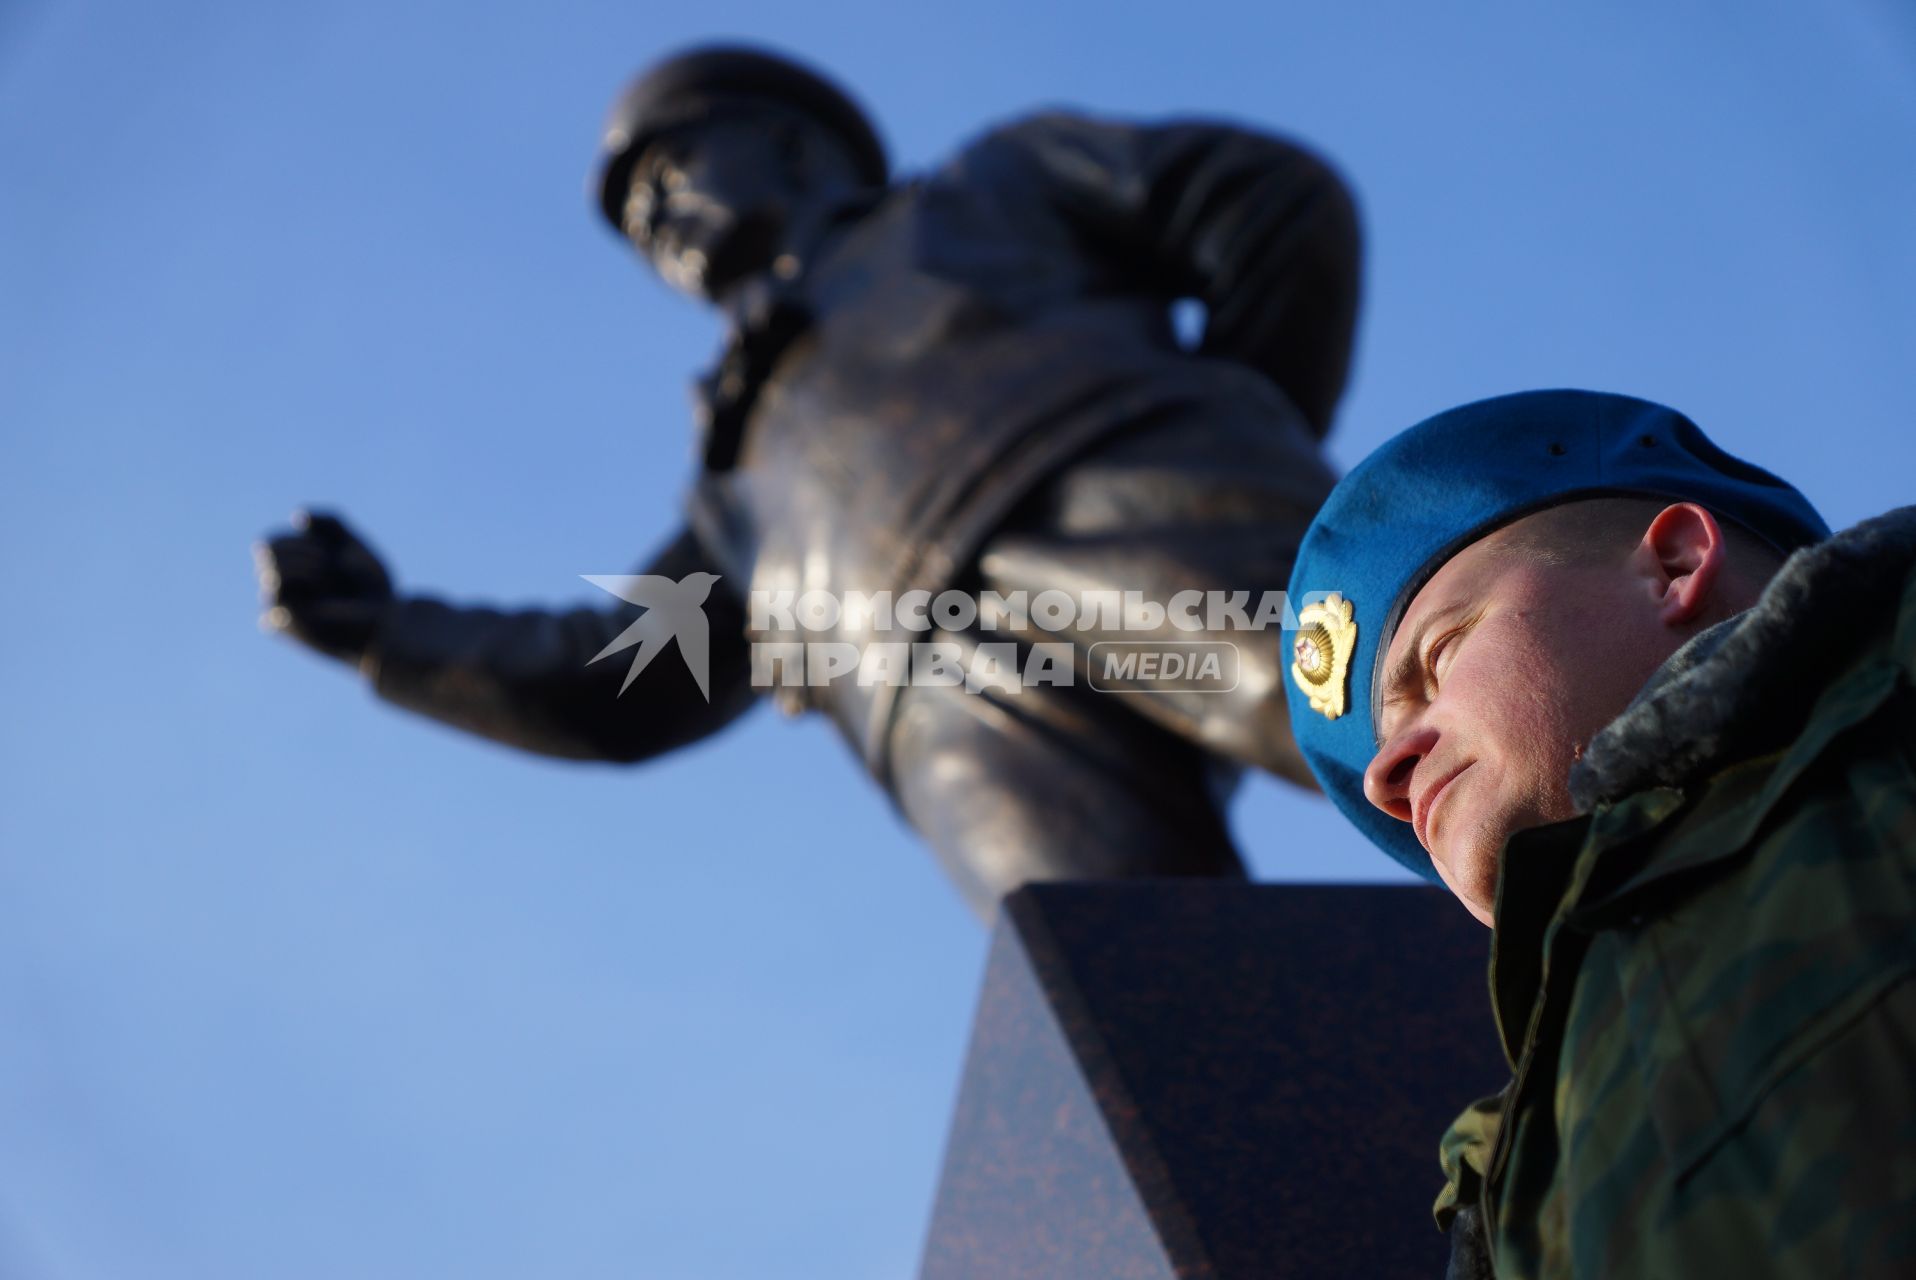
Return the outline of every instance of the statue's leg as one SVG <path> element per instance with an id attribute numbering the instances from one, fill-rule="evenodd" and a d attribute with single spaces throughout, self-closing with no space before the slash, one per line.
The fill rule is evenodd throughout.
<path id="1" fill-rule="evenodd" d="M 1134 714 L 1118 698 L 1081 687 L 1033 687 L 1014 694 L 973 693 L 957 687 L 928 686 L 907 689 L 891 736 L 891 788 L 906 817 L 926 839 L 974 909 L 988 919 L 1002 896 L 1026 881 L 1171 876 L 1243 877 L 1245 870 L 1227 829 L 1222 808 L 1236 774 L 1213 756 Z"/>

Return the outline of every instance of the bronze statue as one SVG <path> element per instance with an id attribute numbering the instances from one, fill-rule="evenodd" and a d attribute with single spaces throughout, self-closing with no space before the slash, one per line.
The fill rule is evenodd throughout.
<path id="1" fill-rule="evenodd" d="M 789 622 L 753 616 L 747 601 L 805 593 L 1126 592 L 1160 603 L 1179 591 L 1256 591 L 1285 585 L 1298 540 L 1334 479 L 1318 450 L 1345 382 L 1358 298 L 1359 226 L 1347 188 L 1324 162 L 1296 144 L 1235 126 L 1190 120 L 1143 127 L 1054 112 L 992 129 L 931 175 L 895 183 L 868 119 L 840 89 L 795 62 L 745 48 L 706 48 L 670 59 L 638 79 L 614 109 L 605 137 L 601 198 L 605 215 L 672 287 L 711 302 L 729 321 L 729 346 L 701 385 L 703 449 L 684 528 L 642 571 L 666 579 L 718 575 L 702 605 L 710 636 L 708 691 L 678 662 L 590 661 L 637 640 L 644 606 L 507 613 L 396 593 L 378 558 L 336 517 L 314 514 L 259 549 L 268 624 L 363 671 L 383 698 L 467 730 L 545 755 L 638 762 L 722 729 L 767 689 L 752 646 Z M 1287 727 L 1277 629 L 1252 634 L 1231 691 L 1185 691 L 1144 676 L 1116 694 L 1079 682 L 1010 690 L 843 680 L 775 688 L 786 709 L 825 712 L 982 913 L 1027 879 L 1244 874 L 1222 814 L 1232 780 L 1247 765 L 1311 785 Z M 1093 644 L 1137 635 L 1090 611 L 1053 635 L 1017 625 L 1018 643 L 1062 642 L 1082 674 Z M 1176 336 L 1170 308 L 1186 298 L 1203 305 L 1202 335 L 1187 347 Z M 955 620 L 936 639 L 969 651 L 989 639 L 983 621 Z M 847 610 L 828 635 L 857 645 L 874 641 L 869 619 Z"/>

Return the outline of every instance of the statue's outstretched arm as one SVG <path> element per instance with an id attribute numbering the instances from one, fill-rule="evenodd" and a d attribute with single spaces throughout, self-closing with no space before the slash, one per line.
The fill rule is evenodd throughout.
<path id="1" fill-rule="evenodd" d="M 305 516 L 299 528 L 263 543 L 258 551 L 269 625 L 326 654 L 359 667 L 384 699 L 464 730 L 539 754 L 575 759 L 639 761 L 701 738 L 733 721 L 752 702 L 743 608 L 722 584 L 711 589 L 699 610 L 709 642 L 708 702 L 677 645 L 701 642 L 694 634 L 663 644 L 621 693 L 640 643 L 591 662 L 648 610 L 626 602 L 607 608 L 505 610 L 457 606 L 429 597 L 394 594 L 376 555 L 335 516 Z M 640 572 L 676 582 L 711 569 L 695 537 L 682 531 Z"/>

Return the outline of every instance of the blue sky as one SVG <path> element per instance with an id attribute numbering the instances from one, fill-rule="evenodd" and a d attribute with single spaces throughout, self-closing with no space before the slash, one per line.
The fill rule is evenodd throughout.
<path id="1" fill-rule="evenodd" d="M 989 122 L 1058 103 L 1120 114 L 1209 113 L 1297 132 L 1338 158 L 1362 198 L 1371 252 L 1355 379 L 1333 446 L 1344 465 L 1425 413 L 1489 393 L 1563 383 L 1625 390 L 1679 405 L 1729 448 L 1792 476 L 1838 526 L 1912 498 L 1916 328 L 1916 22 L 1900 4 L 1493 4 L 880 5 L 326 4 L 13 2 L 0 14 L 0 928 L 0 1273 L 10 1277 L 899 1277 L 916 1266 L 987 939 L 824 725 L 760 710 L 719 739 L 638 771 L 547 763 L 461 737 L 381 705 L 346 673 L 258 633 L 247 545 L 301 502 L 333 503 L 370 534 L 406 587 L 515 603 L 587 600 L 580 573 L 621 573 L 670 530 L 690 466 L 686 381 L 712 354 L 714 322 L 659 287 L 592 217 L 582 191 L 603 109 L 628 72 L 692 39 L 743 35 L 813 57 L 860 91 L 904 169 L 926 167 Z M 1268 879 L 1396 879 L 1319 801 L 1256 782 L 1234 816 L 1255 870 Z"/>

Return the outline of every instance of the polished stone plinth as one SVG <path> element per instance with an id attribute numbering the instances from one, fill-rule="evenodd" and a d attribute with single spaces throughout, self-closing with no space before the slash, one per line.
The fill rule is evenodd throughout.
<path id="1" fill-rule="evenodd" d="M 1489 934 L 1444 892 L 1418 887 L 1271 885 L 1160 881 L 1029 886 L 1007 899 L 994 936 L 922 1265 L 921 1280 L 1104 1280 L 1442 1277 L 1448 1251 L 1429 1214 L 1441 1181 L 1435 1150 L 1444 1127 L 1471 1099 L 1496 1090 L 1509 1077 L 1490 1020 L 1485 973 Z"/>

